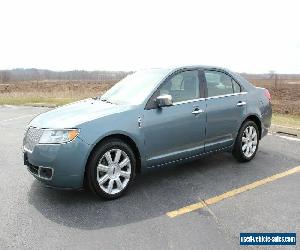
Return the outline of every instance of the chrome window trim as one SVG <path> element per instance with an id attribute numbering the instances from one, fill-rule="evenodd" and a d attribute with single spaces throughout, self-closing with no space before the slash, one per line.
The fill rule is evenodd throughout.
<path id="1" fill-rule="evenodd" d="M 196 98 L 198 99 L 194 99 L 183 101 L 173 103 L 173 106 L 184 104 L 191 103 L 199 101 L 202 101 L 206 99 L 204 98 Z"/>
<path id="2" fill-rule="evenodd" d="M 247 94 L 249 92 L 238 92 L 240 93 L 236 93 L 228 94 L 220 95 L 208 97 L 204 98 L 207 100 L 212 99 L 222 98 L 231 96 L 235 96 Z"/>
<path id="3" fill-rule="evenodd" d="M 236 93 L 221 95 L 215 96 L 203 98 L 192 99 L 190 100 L 177 102 L 173 103 L 173 106 L 178 105 L 189 103 L 200 101 L 212 99 L 222 98 L 231 96 L 235 96 L 247 94 L 249 92 L 238 92 L 240 93 Z"/>

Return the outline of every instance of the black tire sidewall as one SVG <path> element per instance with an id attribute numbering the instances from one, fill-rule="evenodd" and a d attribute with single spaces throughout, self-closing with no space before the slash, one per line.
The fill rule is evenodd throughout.
<path id="1" fill-rule="evenodd" d="M 136 159 L 133 151 L 129 145 L 118 139 L 111 139 L 101 143 L 93 152 L 89 160 L 87 167 L 87 180 L 89 188 L 93 191 L 96 195 L 106 199 L 115 199 L 123 195 L 127 191 L 129 187 L 132 183 L 135 177 L 136 163 Z M 128 156 L 130 160 L 131 166 L 131 173 L 129 181 L 126 187 L 120 192 L 116 194 L 109 194 L 103 191 L 100 187 L 97 181 L 97 167 L 98 163 L 101 158 L 106 152 L 111 149 L 120 149 L 125 152 Z"/>

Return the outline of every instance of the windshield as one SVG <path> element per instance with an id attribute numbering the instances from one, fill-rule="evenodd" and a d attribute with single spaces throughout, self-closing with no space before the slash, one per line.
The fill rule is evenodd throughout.
<path id="1" fill-rule="evenodd" d="M 100 100 L 118 104 L 130 104 L 134 105 L 141 104 L 150 93 L 159 81 L 161 81 L 167 74 L 169 70 L 163 69 L 153 69 L 151 70 L 147 70 L 139 71 L 129 75 L 117 83 L 102 96 Z"/>

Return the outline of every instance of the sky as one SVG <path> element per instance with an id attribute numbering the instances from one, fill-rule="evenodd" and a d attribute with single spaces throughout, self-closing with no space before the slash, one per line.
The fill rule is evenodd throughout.
<path id="1" fill-rule="evenodd" d="M 0 0 L 0 69 L 25 68 L 36 68 L 56 70 L 135 70 L 139 69 L 185 65 L 212 65 L 225 67 L 237 72 L 258 73 L 266 73 L 272 70 L 278 73 L 300 73 L 300 1 L 236 0 L 217 1 L 163 0 L 138 1 L 132 0 L 121 1 L 111 0 L 107 1 L 95 0 Z"/>

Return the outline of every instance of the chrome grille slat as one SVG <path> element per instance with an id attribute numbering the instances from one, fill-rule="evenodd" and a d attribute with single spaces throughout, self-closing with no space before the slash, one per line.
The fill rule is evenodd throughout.
<path id="1" fill-rule="evenodd" d="M 34 148 L 36 144 L 38 144 L 39 141 L 41 137 L 43 132 L 42 129 L 31 127 L 27 130 L 27 132 L 24 141 L 24 147 L 28 150 L 33 151 Z"/>

